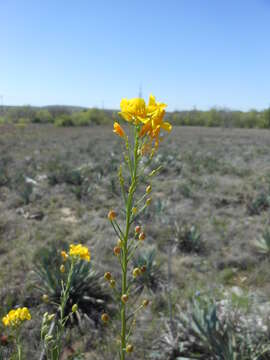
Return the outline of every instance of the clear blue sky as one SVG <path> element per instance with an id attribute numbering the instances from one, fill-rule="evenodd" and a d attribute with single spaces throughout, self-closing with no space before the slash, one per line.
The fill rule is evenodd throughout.
<path id="1" fill-rule="evenodd" d="M 34 105 L 63 104 L 117 108 L 122 97 L 134 97 L 138 95 L 140 84 L 145 99 L 151 91 L 159 99 L 168 103 L 169 110 L 180 109 L 189 109 L 195 106 L 199 109 L 206 109 L 213 106 L 224 106 L 236 109 L 264 108 L 270 106 L 270 0 L 96 0 L 0 0 L 0 94 L 4 94 L 4 104 L 30 104 Z"/>

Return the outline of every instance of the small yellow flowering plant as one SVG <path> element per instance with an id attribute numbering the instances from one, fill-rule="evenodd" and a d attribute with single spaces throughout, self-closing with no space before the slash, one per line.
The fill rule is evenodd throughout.
<path id="1" fill-rule="evenodd" d="M 21 338 L 20 334 L 21 330 L 21 325 L 26 321 L 31 320 L 31 315 L 28 308 L 26 307 L 22 307 L 24 308 L 19 308 L 10 310 L 8 314 L 2 318 L 2 322 L 4 326 L 10 328 L 11 330 L 11 335 L 14 339 L 17 350 L 17 359 L 20 360 L 22 359 L 22 353 Z"/>
<path id="2" fill-rule="evenodd" d="M 61 355 L 62 345 L 62 339 L 64 332 L 65 326 L 72 313 L 75 313 L 78 309 L 77 304 L 73 304 L 71 312 L 66 315 L 66 306 L 70 295 L 72 280 L 76 263 L 82 260 L 83 261 L 90 262 L 91 255 L 87 247 L 80 244 L 71 244 L 68 254 L 66 251 L 61 251 L 62 263 L 59 270 L 63 275 L 67 275 L 65 281 L 61 280 L 61 288 L 62 288 L 60 300 L 60 304 L 56 304 L 58 307 L 58 313 L 49 315 L 48 313 L 44 313 L 41 331 L 41 337 L 44 342 L 45 353 L 48 360 L 59 360 Z M 55 326 L 51 326 L 54 320 Z"/>
<path id="3" fill-rule="evenodd" d="M 146 237 L 145 233 L 142 229 L 136 222 L 139 216 L 151 203 L 151 199 L 150 194 L 152 190 L 151 183 L 151 177 L 157 173 L 157 169 L 148 174 L 148 184 L 142 196 L 138 197 L 139 187 L 139 183 L 147 168 L 142 161 L 144 155 L 149 158 L 146 164 L 150 165 L 151 161 L 159 146 L 161 130 L 171 132 L 171 126 L 168 122 L 164 122 L 166 104 L 157 102 L 154 96 L 150 95 L 148 106 L 142 98 L 127 99 L 123 99 L 120 105 L 121 109 L 120 116 L 131 125 L 131 129 L 134 135 L 133 141 L 130 141 L 124 130 L 119 123 L 115 122 L 113 132 L 121 137 L 125 142 L 125 162 L 128 172 L 128 178 L 124 178 L 122 164 L 119 170 L 119 181 L 123 197 L 125 213 L 124 223 L 122 227 L 116 211 L 110 209 L 108 217 L 118 239 L 113 251 L 114 255 L 118 258 L 121 268 L 122 275 L 121 282 L 116 280 L 109 271 L 104 274 L 105 279 L 113 290 L 119 305 L 121 322 L 120 341 L 120 348 L 119 350 L 120 360 L 124 360 L 127 354 L 132 352 L 134 348 L 131 339 L 134 328 L 136 315 L 141 309 L 146 307 L 149 303 L 149 299 L 144 299 L 135 309 L 131 310 L 132 289 L 132 285 L 136 279 L 146 270 L 145 267 L 141 268 L 132 268 L 130 264 L 137 248 L 143 244 Z M 108 323 L 109 319 L 108 314 L 102 314 L 102 319 L 104 323 Z"/>

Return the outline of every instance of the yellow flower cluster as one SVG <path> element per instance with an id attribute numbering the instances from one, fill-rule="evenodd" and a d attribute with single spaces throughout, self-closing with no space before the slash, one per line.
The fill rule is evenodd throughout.
<path id="1" fill-rule="evenodd" d="M 157 102 L 154 96 L 150 94 L 148 105 L 146 105 L 144 100 L 139 98 L 129 99 L 122 99 L 121 104 L 120 102 L 121 111 L 119 114 L 127 121 L 132 123 L 135 125 L 142 125 L 140 132 L 140 137 L 149 136 L 149 138 L 155 141 L 155 145 L 158 147 L 160 130 L 162 129 L 170 132 L 172 127 L 168 122 L 163 121 L 165 113 L 166 104 Z M 115 128 L 115 132 L 121 136 L 119 132 Z"/>
<path id="2" fill-rule="evenodd" d="M 74 258 L 79 258 L 81 259 L 89 262 L 90 260 L 90 253 L 87 247 L 85 247 L 80 244 L 76 245 L 72 244 L 70 246 L 69 255 Z"/>
<path id="3" fill-rule="evenodd" d="M 24 321 L 29 320 L 31 319 L 31 315 L 27 307 L 23 307 L 23 308 L 14 309 L 10 311 L 9 312 L 6 316 L 2 318 L 2 323 L 3 321 L 4 326 L 10 326 L 14 327 L 18 326 Z"/>

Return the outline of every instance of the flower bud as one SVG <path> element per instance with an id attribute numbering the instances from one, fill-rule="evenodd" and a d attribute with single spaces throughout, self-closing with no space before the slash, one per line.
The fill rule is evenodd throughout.
<path id="1" fill-rule="evenodd" d="M 47 335 L 49 334 L 46 335 L 44 340 L 46 341 L 44 342 L 48 342 L 52 340 L 53 338 L 53 336 L 51 335 Z"/>
<path id="2" fill-rule="evenodd" d="M 140 269 L 142 273 L 145 273 L 147 269 L 146 265 L 143 265 L 143 267 L 142 265 Z"/>
<path id="3" fill-rule="evenodd" d="M 150 197 L 146 199 L 146 206 L 149 206 L 151 204 L 152 198 Z"/>
<path id="4" fill-rule="evenodd" d="M 44 303 L 48 303 L 49 301 L 49 296 L 47 294 L 43 294 L 42 296 L 42 300 Z"/>
<path id="5" fill-rule="evenodd" d="M 78 305 L 76 304 L 75 303 L 72 307 L 72 313 L 73 313 L 77 312 L 78 308 Z"/>
<path id="6" fill-rule="evenodd" d="M 123 294 L 121 297 L 121 300 L 124 304 L 127 303 L 128 299 L 128 295 L 127 294 Z"/>
<path id="7" fill-rule="evenodd" d="M 112 221 L 116 218 L 116 212 L 112 210 L 110 210 L 108 214 L 108 218 L 111 222 Z"/>
<path id="8" fill-rule="evenodd" d="M 126 351 L 127 353 L 131 353 L 133 350 L 133 345 L 129 344 L 126 346 Z"/>
<path id="9" fill-rule="evenodd" d="M 5 346 L 6 345 L 8 344 L 8 336 L 4 335 L 1 335 L 0 340 L 1 345 Z"/>
<path id="10" fill-rule="evenodd" d="M 48 315 L 48 321 L 50 322 L 55 318 L 55 314 L 52 314 Z"/>
<path id="11" fill-rule="evenodd" d="M 111 279 L 110 281 L 110 285 L 113 289 L 114 288 L 116 283 L 114 279 Z"/>
<path id="12" fill-rule="evenodd" d="M 142 231 L 139 235 L 139 240 L 141 241 L 145 240 L 145 233 L 143 232 Z"/>
<path id="13" fill-rule="evenodd" d="M 48 333 L 49 329 L 49 327 L 47 323 L 43 323 L 41 329 L 41 338 L 43 341 L 45 337 Z"/>
<path id="14" fill-rule="evenodd" d="M 136 234 L 140 233 L 141 229 L 141 227 L 137 225 L 135 228 L 135 233 L 138 233 Z"/>
<path id="15" fill-rule="evenodd" d="M 101 320 L 105 323 L 107 323 L 109 320 L 109 315 L 107 313 L 103 313 L 101 317 Z"/>
<path id="16" fill-rule="evenodd" d="M 64 262 L 68 259 L 68 255 L 65 251 L 61 251 L 61 255 Z"/>
<path id="17" fill-rule="evenodd" d="M 65 266 L 62 264 L 60 267 L 60 272 L 63 273 L 65 272 Z"/>
<path id="18" fill-rule="evenodd" d="M 133 276 L 134 278 L 138 277 L 141 273 L 141 272 L 140 268 L 136 267 L 138 268 L 134 268 L 133 272 Z"/>
<path id="19" fill-rule="evenodd" d="M 121 248 L 123 244 L 122 240 L 120 239 L 118 239 L 117 244 L 117 246 Z"/>
<path id="20" fill-rule="evenodd" d="M 108 280 L 107 281 L 111 280 L 111 278 L 112 276 L 110 272 L 105 272 L 104 277 L 104 279 Z"/>
<path id="21" fill-rule="evenodd" d="M 148 185 L 146 188 L 146 193 L 149 194 L 150 193 L 152 189 L 151 185 Z"/>
<path id="22" fill-rule="evenodd" d="M 48 312 L 45 312 L 43 315 L 43 322 L 46 322 L 48 320 L 48 316 L 49 316 Z"/>
<path id="23" fill-rule="evenodd" d="M 126 135 L 123 129 L 120 125 L 119 123 L 115 122 L 114 124 L 114 128 L 113 132 L 120 136 L 120 137 L 125 138 L 126 136 Z"/>
<path id="24" fill-rule="evenodd" d="M 145 300 L 144 299 L 142 303 L 143 307 L 147 307 L 149 305 L 149 301 L 150 300 L 146 299 Z"/>
<path id="25" fill-rule="evenodd" d="M 113 251 L 115 256 L 118 256 L 121 252 L 121 248 L 119 246 L 115 246 L 117 247 L 114 247 Z"/>
<path id="26" fill-rule="evenodd" d="M 132 214 L 135 215 L 136 214 L 138 210 L 137 207 L 133 207 L 132 210 Z"/>

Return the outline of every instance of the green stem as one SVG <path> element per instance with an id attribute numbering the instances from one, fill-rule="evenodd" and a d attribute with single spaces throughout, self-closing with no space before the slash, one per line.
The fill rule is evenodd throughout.
<path id="1" fill-rule="evenodd" d="M 129 156 L 130 161 L 128 162 L 131 164 L 130 168 L 131 184 L 127 200 L 126 209 L 126 225 L 124 237 L 123 241 L 122 264 L 122 288 L 121 295 L 125 295 L 128 289 L 127 283 L 128 249 L 128 241 L 129 233 L 131 222 L 132 211 L 133 197 L 135 192 L 137 180 L 138 153 L 138 131 L 139 130 L 135 129 L 135 143 L 134 148 L 133 165 Z M 125 360 L 125 352 L 127 336 L 127 329 L 126 306 L 124 303 L 121 303 L 121 340 L 120 359 Z"/>
<path id="2" fill-rule="evenodd" d="M 20 330 L 18 327 L 16 330 L 15 336 L 15 340 L 17 351 L 17 359 L 20 360 L 22 359 L 22 349 L 20 341 Z"/>
<path id="3" fill-rule="evenodd" d="M 65 310 L 67 302 L 69 297 L 71 282 L 72 277 L 74 268 L 74 260 L 72 259 L 71 265 L 69 271 L 66 285 L 64 286 L 63 284 L 62 288 L 63 287 L 61 298 L 60 307 L 60 318 L 58 322 L 59 326 L 59 329 L 57 330 L 56 347 L 56 353 L 53 349 L 53 359 L 60 359 L 61 352 L 62 346 L 61 342 L 66 322 L 68 318 L 69 317 L 65 317 Z"/>
<path id="4" fill-rule="evenodd" d="M 18 360 L 21 360 L 22 358 L 22 352 L 20 342 L 19 344 L 18 342 L 17 347 Z"/>

